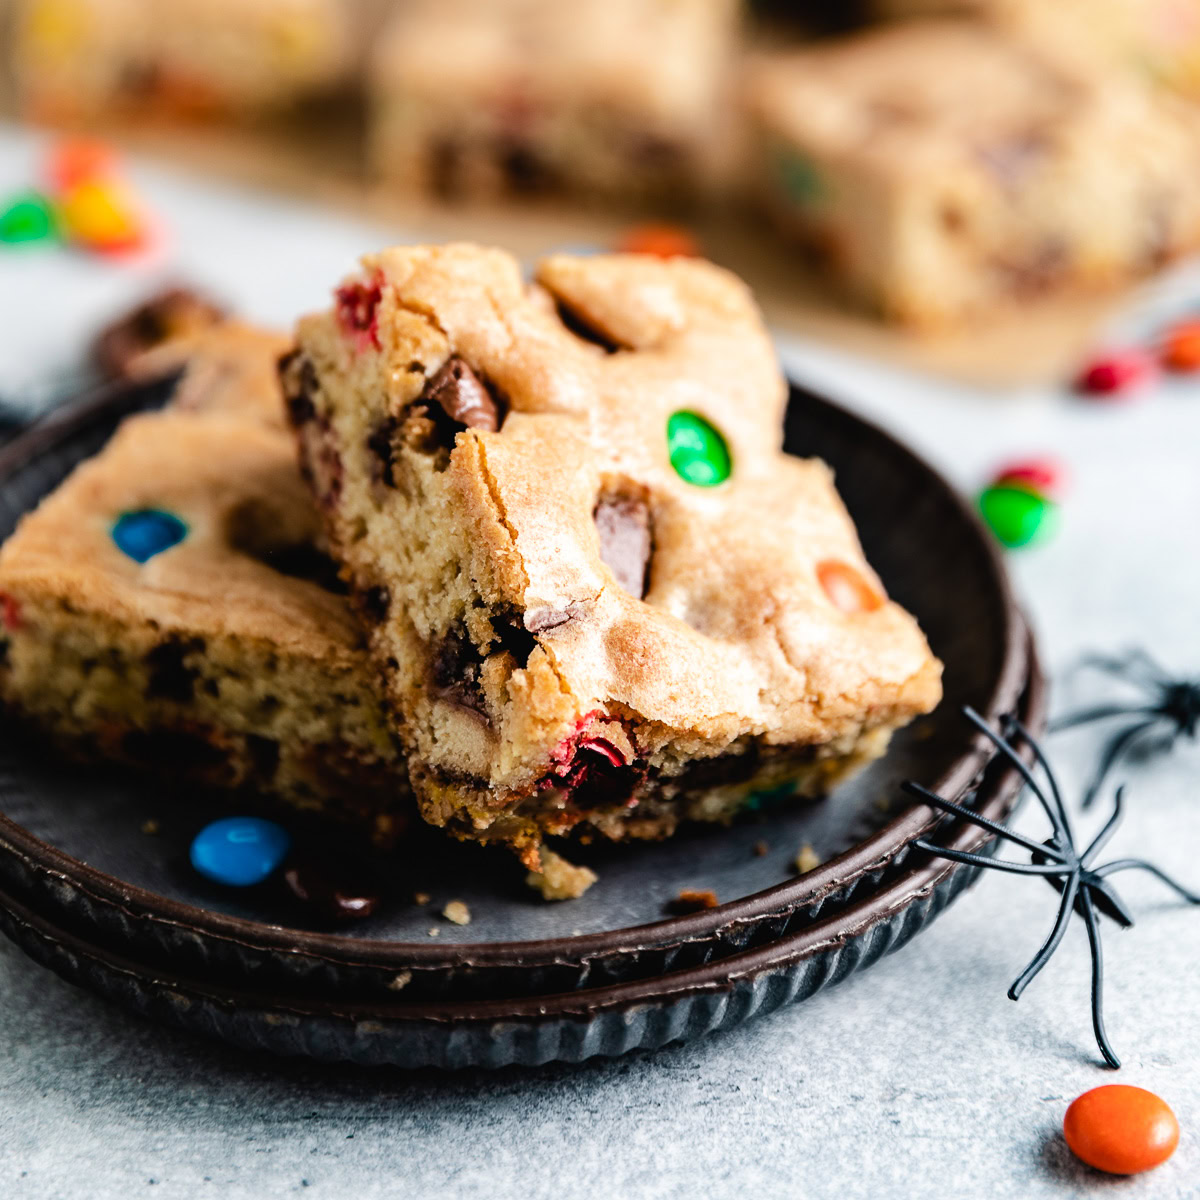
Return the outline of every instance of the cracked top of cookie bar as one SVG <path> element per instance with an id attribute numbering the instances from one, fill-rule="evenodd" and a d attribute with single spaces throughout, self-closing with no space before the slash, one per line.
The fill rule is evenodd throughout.
<path id="1" fill-rule="evenodd" d="M 333 567 L 313 550 L 318 521 L 296 468 L 293 444 L 287 434 L 224 415 L 203 416 L 169 410 L 126 419 L 102 453 L 82 464 L 22 522 L 0 550 L 0 590 L 32 602 L 103 615 L 123 625 L 152 623 L 164 630 L 254 639 L 350 666 L 361 660 L 361 638 L 343 597 L 322 586 Z"/>
<path id="2" fill-rule="evenodd" d="M 931 709 L 940 697 L 940 667 L 912 616 L 890 601 L 864 556 L 826 464 L 781 453 L 786 387 L 755 304 L 739 279 L 705 261 L 628 255 L 547 258 L 527 286 L 513 256 L 472 245 L 396 248 L 364 259 L 364 272 L 341 288 L 336 310 L 300 321 L 299 345 L 314 360 L 327 398 L 335 388 L 333 424 L 347 437 L 355 405 L 378 405 L 399 420 L 417 404 L 438 405 L 459 423 L 453 450 L 440 466 L 451 492 L 430 518 L 436 528 L 466 527 L 471 585 L 490 612 L 513 611 L 538 644 L 508 682 L 502 735 L 520 744 L 516 729 L 545 724 L 547 736 L 599 709 L 635 720 L 643 745 L 716 746 L 749 735 L 777 743 L 820 742 Z M 442 636 L 446 595 L 460 580 L 404 594 L 403 617 L 424 640 Z M 410 534 L 370 515 L 350 562 Z"/>

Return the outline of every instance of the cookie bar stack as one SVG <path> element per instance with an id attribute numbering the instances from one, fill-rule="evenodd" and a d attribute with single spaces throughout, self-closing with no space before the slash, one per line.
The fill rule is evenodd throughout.
<path id="1" fill-rule="evenodd" d="M 728 820 L 756 791 L 774 787 L 814 796 L 883 751 L 893 730 L 938 703 L 941 668 L 911 616 L 889 600 L 864 557 L 826 466 L 781 453 L 785 387 L 758 312 L 741 282 L 707 262 L 626 256 L 546 259 L 528 286 L 511 255 L 471 245 L 396 248 L 364 259 L 361 272 L 342 283 L 329 310 L 304 319 L 282 377 L 304 469 L 356 605 L 423 817 L 462 838 L 507 842 L 536 870 L 543 837 L 571 832 L 621 839 L 668 836 L 683 820 Z"/>
<path id="2" fill-rule="evenodd" d="M 763 195 L 782 228 L 799 237 L 848 291 L 886 316 L 914 325 L 936 326 L 1050 291 L 1101 287 L 1147 272 L 1200 243 L 1200 122 L 1183 101 L 1123 76 L 1090 74 L 1072 60 L 972 24 L 948 20 L 899 23 L 824 46 L 768 58 L 752 74 L 749 101 L 757 132 L 754 151 Z"/>
<path id="3" fill-rule="evenodd" d="M 291 437 L 284 429 L 276 365 L 286 338 L 229 323 L 185 338 L 125 364 L 133 375 L 160 376 L 164 368 L 184 369 L 165 410 L 127 418 L 103 452 L 84 463 L 23 522 L 0 550 L 0 699 L 77 754 L 120 761 L 203 786 L 250 791 L 366 827 L 383 843 L 397 835 L 407 815 L 407 781 L 401 757 L 381 711 L 358 629 L 322 543 L 317 517 L 296 469 Z"/>
<path id="4" fill-rule="evenodd" d="M 292 105 L 301 99 L 330 92 L 350 77 L 356 38 L 355 6 L 336 0 L 122 0 L 16 0 L 14 22 L 14 69 L 23 113 L 40 121 L 94 120 L 101 113 L 195 117 L 259 113 Z"/>
<path id="5" fill-rule="evenodd" d="M 681 198 L 711 177 L 723 147 L 718 131 L 727 117 L 737 3 L 733 0 L 509 0 L 414 0 L 398 9 L 371 63 L 372 157 L 380 177 L 397 186 L 448 195 L 484 196 L 564 190 L 602 196 Z"/>

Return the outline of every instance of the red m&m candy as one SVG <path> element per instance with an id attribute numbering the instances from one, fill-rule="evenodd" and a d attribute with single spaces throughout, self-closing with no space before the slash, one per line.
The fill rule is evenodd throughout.
<path id="1" fill-rule="evenodd" d="M 997 485 L 1024 487 L 1041 495 L 1053 497 L 1060 493 L 1066 483 L 1066 472 L 1062 463 L 1048 455 L 1035 458 L 1014 461 L 1007 464 L 997 472 L 993 482 Z"/>
<path id="2" fill-rule="evenodd" d="M 1112 351 L 1096 358 L 1086 365 L 1076 381 L 1076 389 L 1082 393 L 1114 399 L 1127 398 L 1149 385 L 1156 378 L 1157 371 L 1153 357 L 1141 348 L 1131 347 L 1123 350 Z"/>

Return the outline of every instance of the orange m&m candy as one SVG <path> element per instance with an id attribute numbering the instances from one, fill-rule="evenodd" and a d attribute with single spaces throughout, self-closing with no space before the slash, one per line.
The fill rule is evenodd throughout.
<path id="1" fill-rule="evenodd" d="M 875 611 L 883 605 L 884 599 L 867 580 L 853 566 L 837 560 L 822 560 L 816 567 L 818 580 L 831 604 L 843 613 L 850 614 Z"/>
<path id="2" fill-rule="evenodd" d="M 1130 1175 L 1151 1169 L 1166 1161 L 1176 1149 L 1180 1130 L 1174 1113 L 1162 1099 L 1145 1089 L 1126 1085 L 1106 1085 L 1091 1090 L 1078 1097 L 1069 1107 L 1064 1119 L 1064 1137 L 1072 1152 L 1088 1165 L 1111 1174 Z"/>
<path id="3" fill-rule="evenodd" d="M 1165 364 L 1173 370 L 1183 372 L 1200 371 L 1200 320 L 1185 320 L 1172 327 L 1167 333 L 1162 346 L 1162 357 Z"/>
<path id="4" fill-rule="evenodd" d="M 625 232 L 617 242 L 615 249 L 619 252 L 651 255 L 663 258 L 680 257 L 701 257 L 699 244 L 689 231 L 679 226 L 663 223 L 639 225 Z"/>

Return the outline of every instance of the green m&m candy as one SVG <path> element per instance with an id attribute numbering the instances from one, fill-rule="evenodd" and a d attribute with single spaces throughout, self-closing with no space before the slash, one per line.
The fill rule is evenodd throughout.
<path id="1" fill-rule="evenodd" d="M 667 426 L 668 451 L 671 464 L 676 473 L 687 482 L 696 486 L 707 487 L 716 486 L 728 479 L 732 468 L 731 456 L 724 438 L 714 426 L 698 414 L 687 411 L 678 411 L 670 415 Z"/>
<path id="2" fill-rule="evenodd" d="M 1045 540 L 1053 534 L 1058 524 L 1058 506 L 1052 501 L 1026 488 L 999 483 L 983 490 L 978 501 L 981 514 L 996 537 L 1005 546 L 1011 548 L 1021 547 Z"/>
<path id="3" fill-rule="evenodd" d="M 52 208 L 47 199 L 30 191 L 15 198 L 0 213 L 0 243 L 15 244 L 40 241 L 55 236 L 55 222 Z"/>

